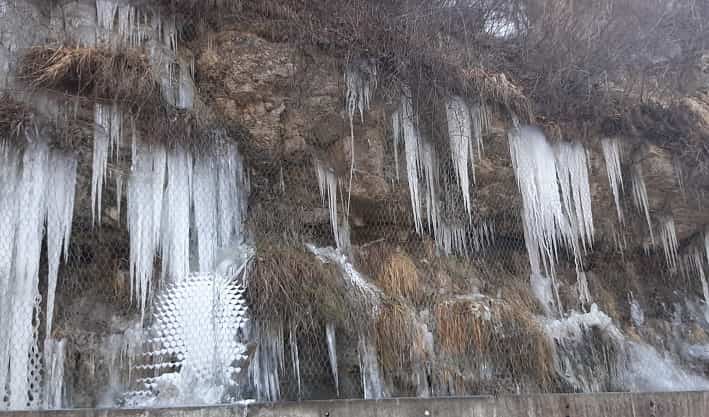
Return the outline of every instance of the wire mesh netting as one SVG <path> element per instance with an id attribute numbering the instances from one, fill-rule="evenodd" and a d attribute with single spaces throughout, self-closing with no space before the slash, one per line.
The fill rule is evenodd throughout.
<path id="1" fill-rule="evenodd" d="M 705 233 L 676 222 L 656 200 L 681 200 L 701 220 L 685 191 L 682 170 L 622 155 L 629 145 L 617 138 L 568 143 L 524 124 L 532 121 L 528 101 L 504 75 L 466 69 L 443 87 L 420 75 L 444 69 L 417 55 L 424 63 L 411 75 L 387 59 L 329 50 L 311 33 L 291 38 L 272 29 L 290 9 L 260 2 L 87 0 L 71 1 L 0 0 L 0 71 L 4 93 L 0 113 L 0 409 L 169 406 L 264 401 L 652 389 L 665 380 L 636 367 L 641 358 L 657 361 L 675 378 L 667 386 L 708 387 L 696 357 L 702 328 L 709 328 L 699 296 L 709 297 L 704 272 Z M 641 339 L 666 340 L 654 333 L 638 335 L 646 314 L 692 334 L 693 349 L 671 351 L 692 366 L 681 371 Z M 662 281 L 667 277 L 683 282 L 688 294 L 682 305 Z M 662 276 L 647 291 L 642 275 Z M 634 294 L 645 292 L 645 312 Z M 323 49 L 314 52 L 302 44 L 307 40 Z M 654 148 L 647 160 L 663 153 Z"/>

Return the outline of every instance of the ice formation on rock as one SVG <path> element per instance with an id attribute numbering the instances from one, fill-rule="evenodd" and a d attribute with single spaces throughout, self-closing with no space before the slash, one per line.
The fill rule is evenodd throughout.
<path id="1" fill-rule="evenodd" d="M 633 194 L 633 200 L 636 208 L 644 214 L 649 230 L 652 245 L 655 246 L 655 241 L 651 217 L 650 217 L 648 197 L 646 185 L 643 177 L 641 165 L 637 164 L 633 166 L 631 179 Z"/>
<path id="2" fill-rule="evenodd" d="M 337 360 L 336 341 L 336 329 L 334 323 L 327 323 L 325 328 L 326 332 L 326 338 L 328 350 L 328 354 L 329 362 L 337 395 L 339 398 L 339 380 Z"/>
<path id="3" fill-rule="evenodd" d="M 293 368 L 293 373 L 297 382 L 297 386 L 298 398 L 300 399 L 302 395 L 302 383 L 300 369 L 300 356 L 298 350 L 297 332 L 297 328 L 292 321 L 289 326 L 289 333 L 288 337 L 289 345 L 289 349 L 291 357 L 291 364 Z"/>
<path id="4" fill-rule="evenodd" d="M 345 107 L 351 122 L 355 113 L 359 112 L 361 121 L 363 120 L 364 114 L 369 108 L 373 92 L 377 84 L 377 71 L 376 66 L 363 62 L 356 64 L 350 64 L 346 67 L 344 77 L 346 90 L 345 99 L 346 102 Z"/>
<path id="5" fill-rule="evenodd" d="M 241 242 L 243 238 L 242 223 L 245 216 L 249 185 L 242 161 L 235 144 L 227 143 L 224 131 L 214 132 L 214 143 L 220 147 L 215 160 L 206 155 L 195 158 L 185 150 L 177 147 L 167 151 L 162 145 L 146 144 L 136 137 L 133 146 L 133 166 L 128 185 L 128 227 L 130 235 L 131 288 L 134 299 L 139 300 L 142 312 L 147 305 L 153 272 L 154 257 L 159 249 L 162 256 L 162 276 L 171 281 L 183 279 L 191 272 L 190 259 L 196 259 L 196 270 L 207 272 L 215 270 L 219 250 Z M 196 246 L 191 238 L 196 235 Z"/>
<path id="6" fill-rule="evenodd" d="M 43 355 L 44 357 L 44 377 L 43 383 L 44 387 L 43 398 L 43 408 L 48 410 L 59 409 L 65 407 L 64 376 L 64 366 L 66 347 L 66 339 L 59 340 L 47 339 L 44 343 Z"/>
<path id="7" fill-rule="evenodd" d="M 638 328 L 644 325 L 645 319 L 644 311 L 643 310 L 639 303 L 634 297 L 631 291 L 628 296 L 629 300 L 630 306 L 631 319 L 634 325 Z"/>
<path id="8" fill-rule="evenodd" d="M 371 310 L 374 314 L 378 309 L 381 302 L 382 294 L 381 290 L 376 286 L 368 281 L 359 271 L 357 271 L 352 263 L 342 251 L 330 247 L 322 248 L 317 247 L 311 244 L 306 244 L 306 248 L 317 257 L 323 264 L 333 264 L 337 266 L 346 284 L 351 291 L 352 295 L 365 301 L 372 307 Z"/>
<path id="9" fill-rule="evenodd" d="M 102 201 L 102 192 L 109 158 L 111 154 L 116 154 L 119 147 L 122 133 L 122 114 L 117 105 L 107 105 L 99 103 L 95 104 L 94 121 L 94 134 L 91 195 L 92 205 L 92 217 L 95 223 L 101 221 Z"/>
<path id="10" fill-rule="evenodd" d="M 47 292 L 46 335 L 51 336 L 53 319 L 54 301 L 61 255 L 67 260 L 74 208 L 74 199 L 76 184 L 76 178 L 77 162 L 75 157 L 55 151 L 50 153 L 49 160 L 49 174 L 47 188 L 47 226 L 46 230 L 47 240 L 48 275 Z"/>
<path id="11" fill-rule="evenodd" d="M 590 189 L 588 172 L 589 166 L 587 154 L 583 146 L 577 143 L 562 143 L 556 145 L 555 149 L 557 160 L 557 174 L 566 213 L 572 228 L 583 245 L 584 249 L 592 248 L 594 231 Z"/>
<path id="12" fill-rule="evenodd" d="M 454 96 L 447 101 L 446 106 L 446 110 L 449 140 L 450 144 L 452 161 L 457 180 L 462 192 L 465 209 L 470 217 L 471 212 L 470 191 L 470 180 L 468 167 L 471 167 L 473 182 L 475 182 L 475 165 L 473 151 L 473 130 L 470 110 L 464 100 L 460 97 Z M 476 136 L 475 140 L 480 140 Z"/>
<path id="13" fill-rule="evenodd" d="M 327 205 L 329 209 L 330 219 L 331 227 L 332 225 L 333 237 L 337 248 L 341 248 L 341 242 L 339 230 L 339 224 L 337 206 L 337 179 L 333 170 L 327 167 L 319 160 L 315 158 L 314 163 L 318 180 L 318 185 L 323 206 Z"/>
<path id="14" fill-rule="evenodd" d="M 190 257 L 190 218 L 192 167 L 192 157 L 185 150 L 178 147 L 167 152 L 167 182 L 164 194 L 161 239 L 162 277 L 173 281 L 185 279 L 190 271 L 189 263 Z"/>
<path id="15" fill-rule="evenodd" d="M 586 274 L 584 271 L 578 271 L 577 274 L 577 290 L 580 304 L 584 305 L 592 303 L 592 299 L 588 285 L 588 282 Z"/>
<path id="16" fill-rule="evenodd" d="M 399 122 L 393 122 L 401 128 L 395 129 L 394 133 L 399 135 L 403 138 L 405 150 L 405 158 L 408 184 L 412 207 L 414 222 L 417 233 L 423 233 L 423 227 L 421 209 L 421 196 L 426 192 L 420 189 L 418 177 L 419 171 L 423 169 L 420 165 L 420 139 L 418 130 L 415 125 L 413 106 L 410 92 L 406 91 L 402 96 L 399 110 L 394 114 L 393 118 Z M 399 138 L 395 138 L 395 143 L 398 143 Z"/>
<path id="17" fill-rule="evenodd" d="M 252 338 L 257 344 L 257 348 L 249 369 L 249 374 L 256 390 L 256 396 L 258 401 L 276 401 L 280 399 L 280 376 L 285 374 L 284 336 L 283 323 L 265 323 L 255 322 L 252 331 Z"/>
<path id="18" fill-rule="evenodd" d="M 59 264 L 62 253 L 66 256 L 71 229 L 76 173 L 76 161 L 73 156 L 50 150 L 45 139 L 36 132 L 28 132 L 28 142 L 21 151 L 0 143 L 0 252 L 0 326 L 7 331 L 7 337 L 0 338 L 0 407 L 19 409 L 40 405 L 43 394 L 40 379 L 42 363 L 40 352 L 39 334 L 41 297 L 39 291 L 40 257 L 46 230 L 48 266 L 47 307 L 47 332 L 50 336 L 53 307 Z"/>
<path id="19" fill-rule="evenodd" d="M 620 201 L 621 191 L 623 188 L 623 181 L 621 165 L 621 145 L 617 139 L 603 139 L 601 142 L 603 154 L 610 186 L 613 195 L 617 213 L 620 223 L 624 224 L 624 217 Z"/>
<path id="20" fill-rule="evenodd" d="M 523 206 L 522 215 L 527 249 L 533 274 L 542 273 L 542 268 L 553 277 L 559 244 L 559 240 L 569 243 L 575 249 L 574 237 L 564 210 L 557 179 L 557 163 L 553 150 L 540 130 L 530 127 L 511 130 L 509 135 L 510 151 L 519 189 L 522 196 Z"/>
<path id="21" fill-rule="evenodd" d="M 659 220 L 659 236 L 660 242 L 663 248 L 664 255 L 668 266 L 672 271 L 676 270 L 678 262 L 678 243 L 675 225 L 673 218 L 669 217 Z"/>
<path id="22" fill-rule="evenodd" d="M 388 397 L 382 374 L 382 370 L 380 369 L 376 347 L 370 339 L 360 334 L 358 341 L 358 348 L 360 368 L 360 372 L 362 380 L 363 394 L 365 400 L 370 399 L 380 399 Z"/>
<path id="23" fill-rule="evenodd" d="M 177 373 L 184 383 L 175 397 L 170 399 L 172 405 L 183 403 L 188 400 L 203 403 L 218 402 L 229 387 L 235 385 L 234 375 L 240 373 L 239 362 L 245 359 L 246 348 L 239 340 L 238 336 L 247 319 L 247 308 L 241 275 L 248 257 L 233 276 L 217 274 L 192 274 L 165 287 L 157 297 L 154 306 L 154 323 L 150 330 L 151 337 L 148 341 L 149 346 L 155 346 L 147 354 L 152 362 L 138 367 L 155 371 L 158 377 L 141 379 L 146 389 L 160 395 L 159 386 L 165 379 L 174 378 Z M 175 356 L 178 362 L 173 362 Z"/>
<path id="24" fill-rule="evenodd" d="M 482 159 L 483 147 L 483 133 L 489 123 L 485 106 L 477 103 L 469 106 L 463 98 L 458 96 L 453 96 L 446 102 L 446 111 L 449 141 L 453 165 L 457 180 L 462 192 L 465 208 L 470 218 L 471 207 L 469 186 L 470 182 L 468 167 L 475 183 L 475 154 L 477 150 L 477 157 Z"/>

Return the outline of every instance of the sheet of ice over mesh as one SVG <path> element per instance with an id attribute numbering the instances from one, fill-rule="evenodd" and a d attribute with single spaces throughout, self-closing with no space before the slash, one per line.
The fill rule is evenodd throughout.
<path id="1" fill-rule="evenodd" d="M 171 401 L 219 402 L 218 397 L 231 385 L 235 385 L 234 378 L 241 370 L 238 365 L 244 358 L 245 346 L 239 342 L 239 332 L 246 323 L 247 308 L 244 288 L 238 275 L 230 275 L 229 279 L 219 274 L 191 274 L 187 279 L 167 285 L 157 297 L 154 304 L 154 322 L 150 330 L 152 337 L 148 342 L 154 349 L 146 354 L 151 363 L 138 366 L 139 369 L 152 370 L 157 377 L 141 379 L 148 391 L 157 392 L 167 379 L 174 379 L 167 374 L 180 374 L 179 390 L 188 391 L 193 387 L 213 387 L 212 394 L 217 391 L 215 398 L 196 398 L 193 392 L 180 392 L 178 398 L 171 398 Z"/>

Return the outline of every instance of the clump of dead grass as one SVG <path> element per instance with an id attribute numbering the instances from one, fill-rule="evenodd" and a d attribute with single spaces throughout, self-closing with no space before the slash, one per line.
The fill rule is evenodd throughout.
<path id="1" fill-rule="evenodd" d="M 426 355 L 425 337 L 420 327 L 416 325 L 417 321 L 416 313 L 412 307 L 392 300 L 382 305 L 376 324 L 377 343 L 380 364 L 385 371 L 408 369 L 425 359 Z"/>
<path id="2" fill-rule="evenodd" d="M 333 323 L 342 327 L 350 327 L 359 323 L 371 312 L 362 311 L 348 296 L 345 285 L 335 265 L 324 264 L 305 249 L 278 243 L 257 242 L 257 255 L 248 276 L 248 294 L 254 315 L 258 320 L 281 322 L 288 322 L 302 329 L 314 331 L 327 323 Z"/>
<path id="3" fill-rule="evenodd" d="M 386 295 L 396 298 L 402 298 L 417 304 L 422 302 L 424 295 L 424 291 L 416 265 L 410 257 L 401 252 L 395 252 L 386 258 L 381 267 L 380 271 L 376 276 L 376 282 Z"/>
<path id="4" fill-rule="evenodd" d="M 5 140 L 14 141 L 21 137 L 24 129 L 30 126 L 34 117 L 34 112 L 28 107 L 12 98 L 8 95 L 5 95 L 0 98 L 0 137 Z"/>
<path id="5" fill-rule="evenodd" d="M 126 102 L 136 106 L 145 106 L 157 103 L 160 99 L 159 83 L 155 79 L 146 55 L 133 49 L 119 50 L 86 47 L 78 48 L 37 46 L 29 49 L 23 58 L 18 73 L 34 87 L 61 91 L 67 94 L 89 97 L 95 99 L 110 101 Z"/>
<path id="6" fill-rule="evenodd" d="M 459 297 L 436 304 L 434 314 L 439 359 L 449 365 L 440 368 L 452 372 L 454 368 L 478 368 L 485 365 L 491 366 L 496 374 L 495 378 L 511 378 L 518 381 L 528 378 L 533 379 L 539 386 L 548 387 L 554 382 L 553 352 L 547 338 L 529 310 L 510 304 L 484 297 Z M 460 374 L 480 375 L 479 372 L 465 373 Z"/>

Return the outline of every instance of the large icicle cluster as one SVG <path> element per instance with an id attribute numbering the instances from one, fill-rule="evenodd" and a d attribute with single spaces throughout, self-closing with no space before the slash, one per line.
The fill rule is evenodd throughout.
<path id="1" fill-rule="evenodd" d="M 588 158 L 585 149 L 579 143 L 560 143 L 556 146 L 557 168 L 557 174 L 566 213 L 572 226 L 572 231 L 578 232 L 578 237 L 585 249 L 591 248 L 593 241 L 594 230 L 591 203 L 591 196 L 588 173 Z"/>
<path id="2" fill-rule="evenodd" d="M 463 197 L 463 210 L 468 214 L 468 222 L 453 222 L 446 216 L 442 215 L 442 210 L 441 193 L 439 158 L 434 145 L 422 136 L 417 126 L 417 119 L 414 111 L 411 92 L 405 88 L 398 108 L 392 117 L 393 144 L 397 176 L 399 172 L 399 145 L 403 140 L 408 185 L 415 228 L 417 233 L 429 232 L 434 236 L 438 250 L 445 254 L 469 255 L 474 251 L 479 251 L 491 243 L 492 227 L 488 222 L 472 223 L 472 203 L 470 193 L 471 176 L 474 183 L 475 158 L 481 158 L 483 150 L 482 135 L 488 124 L 488 116 L 484 105 L 480 104 L 469 105 L 462 97 L 452 96 L 446 104 L 446 111 L 451 157 L 457 182 Z"/>
<path id="3" fill-rule="evenodd" d="M 0 328 L 6 332 L 5 337 L 0 338 L 0 407 L 19 409 L 38 405 L 41 398 L 40 371 L 43 362 L 39 356 L 39 323 L 40 311 L 39 277 L 42 242 L 45 235 L 47 240 L 48 268 L 47 303 L 48 309 L 46 321 L 47 336 L 51 337 L 51 325 L 59 262 L 62 254 L 66 257 L 71 229 L 76 177 L 76 161 L 74 157 L 55 150 L 50 150 L 43 138 L 30 134 L 26 146 L 21 152 L 0 143 Z"/>
<path id="4" fill-rule="evenodd" d="M 586 244 L 590 245 L 592 241 L 593 225 L 590 203 L 590 188 L 588 183 L 587 160 L 584 149 L 579 145 L 559 144 L 556 154 L 540 130 L 532 127 L 523 127 L 510 131 L 509 139 L 513 165 L 523 202 L 523 220 L 526 243 L 533 274 L 539 274 L 543 269 L 553 277 L 559 247 L 562 242 L 573 251 L 576 259 L 577 269 L 581 266 L 581 256 L 579 248 L 579 238 Z"/>
<path id="5" fill-rule="evenodd" d="M 162 276 L 170 281 L 181 280 L 193 270 L 209 272 L 214 270 L 219 249 L 238 244 L 243 240 L 242 224 L 245 214 L 249 186 L 242 162 L 235 144 L 228 143 L 225 131 L 220 130 L 215 133 L 215 143 L 221 144 L 214 161 L 205 156 L 194 158 L 186 151 L 178 147 L 167 150 L 162 145 L 146 144 L 136 138 L 132 171 L 128 183 L 128 227 L 131 241 L 130 256 L 132 292 L 135 299 L 139 301 L 142 312 L 147 304 L 153 271 L 154 258 L 159 249 L 162 260 Z M 196 257 L 196 267 L 192 269 L 189 261 Z M 191 234 L 196 236 L 196 244 L 190 239 Z"/>

